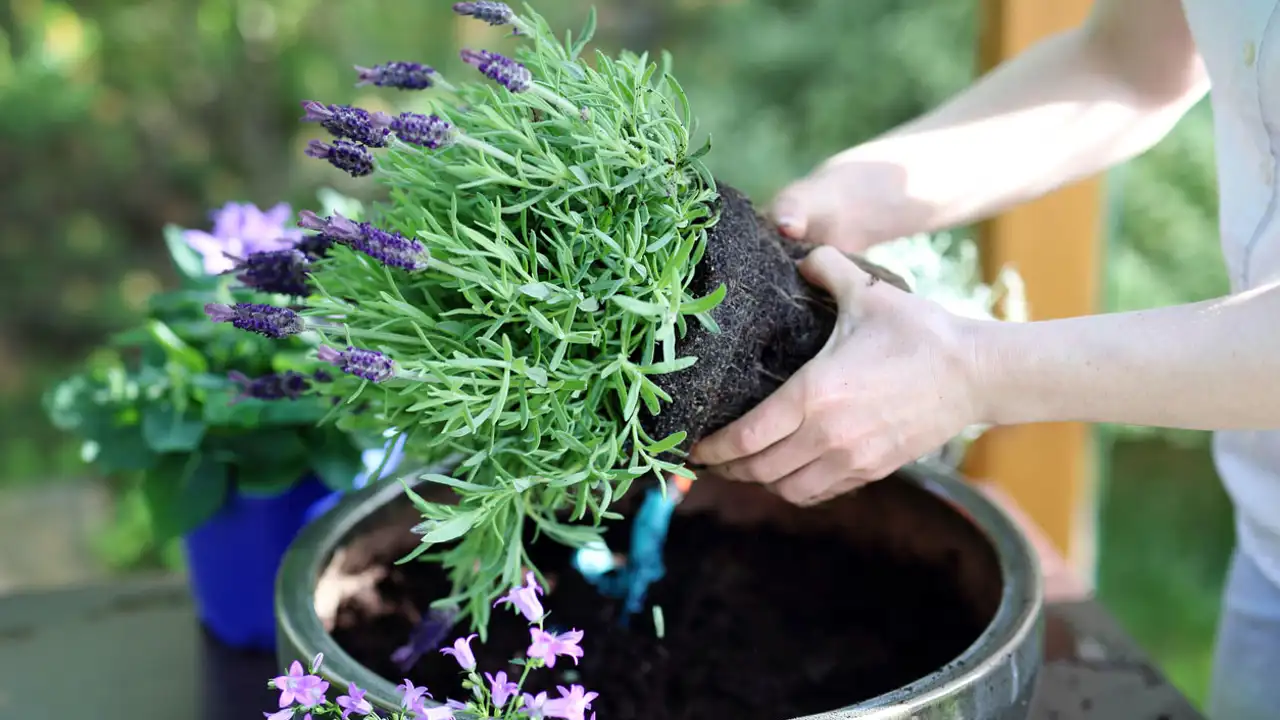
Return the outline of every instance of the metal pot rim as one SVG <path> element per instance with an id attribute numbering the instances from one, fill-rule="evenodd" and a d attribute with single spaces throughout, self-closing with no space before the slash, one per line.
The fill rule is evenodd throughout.
<path id="1" fill-rule="evenodd" d="M 967 518 L 990 542 L 1000 565 L 1002 586 L 1000 602 L 994 617 L 980 636 L 953 661 L 906 686 L 841 709 L 792 720 L 886 720 L 912 716 L 913 710 L 934 704 L 982 682 L 989 672 L 1017 653 L 1040 628 L 1044 598 L 1039 563 L 1027 539 L 1008 514 L 971 485 L 939 467 L 920 464 L 902 469 L 898 474 L 947 503 L 956 512 Z M 314 590 L 335 549 L 363 520 L 405 492 L 400 482 L 382 482 L 364 488 L 342 499 L 337 506 L 305 527 L 287 551 L 277 577 L 275 595 L 278 648 L 300 648 L 308 657 L 281 659 L 282 665 L 294 659 L 306 661 L 316 654 L 325 655 L 321 675 L 341 690 L 352 682 L 368 692 L 370 700 L 395 706 L 396 685 L 365 668 L 333 640 L 315 611 Z"/>

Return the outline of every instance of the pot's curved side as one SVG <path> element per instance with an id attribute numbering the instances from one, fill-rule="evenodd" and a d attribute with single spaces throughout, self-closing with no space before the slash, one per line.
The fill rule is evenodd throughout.
<path id="1" fill-rule="evenodd" d="M 1024 720 L 1028 717 L 1035 684 L 1043 659 L 1043 585 L 1038 561 L 1031 546 L 1011 517 L 980 492 L 939 465 L 919 465 L 905 470 L 904 474 L 968 518 L 991 542 L 999 560 L 1003 586 L 996 615 L 981 636 L 958 658 L 932 674 L 912 684 L 842 710 L 808 716 L 799 720 Z"/>
<path id="2" fill-rule="evenodd" d="M 346 690 L 350 682 L 367 691 L 369 701 L 384 710 L 395 709 L 398 693 L 394 684 L 365 668 L 333 640 L 317 612 L 315 591 L 321 575 L 344 539 L 376 518 L 379 511 L 404 494 L 402 483 L 385 481 L 372 484 L 346 496 L 330 511 L 303 529 L 284 557 L 276 582 L 277 659 L 282 672 L 295 660 L 307 660 L 321 653 L 325 658 L 319 674 L 335 688 Z M 412 486 L 418 483 L 406 480 Z"/>
<path id="3" fill-rule="evenodd" d="M 1043 591 L 1037 561 L 1030 545 L 1011 518 L 986 497 L 942 467 L 919 465 L 904 469 L 901 475 L 943 502 L 978 529 L 995 550 L 1002 582 L 1001 595 L 995 616 L 981 636 L 954 661 L 914 683 L 850 707 L 797 720 L 1025 720 L 1042 656 Z M 294 660 L 325 654 L 321 675 L 336 688 L 345 690 L 350 682 L 368 691 L 367 700 L 386 711 L 396 708 L 398 695 L 394 684 L 363 667 L 331 638 L 317 610 L 317 604 L 336 604 L 336 599 L 316 598 L 317 583 L 345 539 L 384 523 L 388 506 L 405 492 L 399 482 L 386 482 L 367 487 L 344 498 L 337 507 L 305 528 L 287 552 L 277 579 L 276 596 L 278 658 L 282 669 Z"/>

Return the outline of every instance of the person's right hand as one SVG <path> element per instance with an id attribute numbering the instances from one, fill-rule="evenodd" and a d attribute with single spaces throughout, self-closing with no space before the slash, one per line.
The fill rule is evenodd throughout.
<path id="1" fill-rule="evenodd" d="M 830 158 L 807 176 L 789 185 L 777 195 L 770 209 L 773 220 L 788 239 L 815 245 L 830 245 L 848 253 L 862 253 L 872 245 L 918 231 L 909 226 L 923 214 L 906 196 L 906 172 L 901 166 L 861 157 L 860 148 L 856 147 Z"/>

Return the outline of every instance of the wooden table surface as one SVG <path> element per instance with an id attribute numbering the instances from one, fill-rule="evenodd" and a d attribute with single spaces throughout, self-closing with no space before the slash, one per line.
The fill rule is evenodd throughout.
<path id="1" fill-rule="evenodd" d="M 255 720 L 274 707 L 275 694 L 266 689 L 266 679 L 276 674 L 273 656 L 231 651 L 208 637 L 197 623 L 183 580 L 168 577 L 134 580 L 93 587 L 17 595 L 0 600 L 0 720 L 135 720 L 149 717 L 200 720 Z M 1164 678 L 1097 604 L 1087 600 L 1069 600 L 1052 603 L 1047 617 L 1046 660 L 1032 716 L 1035 720 L 1204 720 Z"/>

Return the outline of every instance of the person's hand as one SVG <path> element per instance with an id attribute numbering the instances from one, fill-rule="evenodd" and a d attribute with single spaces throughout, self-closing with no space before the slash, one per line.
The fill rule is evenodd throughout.
<path id="1" fill-rule="evenodd" d="M 974 353 L 967 329 L 973 321 L 953 315 L 935 303 L 872 278 L 837 249 L 820 246 L 799 267 L 809 281 L 831 293 L 840 307 L 836 327 L 825 348 L 767 399 L 738 420 L 693 446 L 689 460 L 729 479 L 762 483 L 792 503 L 807 504 L 820 502 L 887 475 L 944 444 L 980 417 L 971 369 Z"/>
<path id="2" fill-rule="evenodd" d="M 786 238 L 816 245 L 830 245 L 850 253 L 861 253 L 874 244 L 914 233 L 925 228 L 916 225 L 926 215 L 925 208 L 910 200 L 906 192 L 906 171 L 898 165 L 867 159 L 862 148 L 853 148 L 829 159 L 807 176 L 786 187 L 776 196 L 769 209 L 770 215 Z"/>

